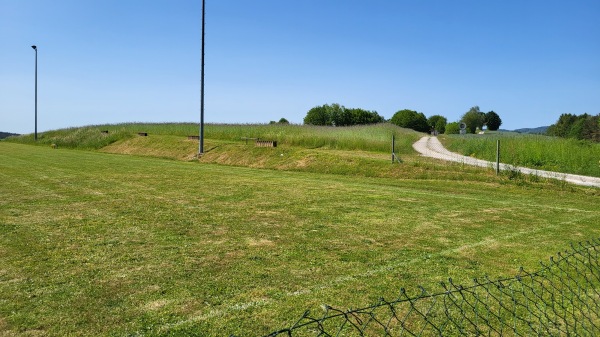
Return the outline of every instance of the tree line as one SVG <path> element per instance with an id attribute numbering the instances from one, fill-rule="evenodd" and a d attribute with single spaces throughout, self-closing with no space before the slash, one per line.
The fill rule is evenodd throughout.
<path id="1" fill-rule="evenodd" d="M 348 108 L 336 103 L 331 105 L 326 104 L 310 109 L 304 119 L 304 124 L 328 126 L 346 126 L 370 124 L 388 122 L 406 128 L 421 132 L 432 132 L 450 134 L 459 134 L 463 123 L 466 133 L 476 133 L 485 126 L 491 131 L 498 131 L 502 123 L 500 116 L 495 111 L 482 112 L 478 106 L 474 106 L 464 113 L 459 121 L 448 123 L 447 118 L 440 115 L 434 115 L 427 117 L 422 112 L 406 109 L 397 111 L 389 121 L 376 112 L 358 108 Z M 600 114 L 594 116 L 585 113 L 581 115 L 569 114 L 562 114 L 556 123 L 550 126 L 547 131 L 547 135 L 568 138 L 600 142 Z M 278 123 L 289 123 L 284 118 Z"/>
<path id="2" fill-rule="evenodd" d="M 385 122 L 385 119 L 375 111 L 370 111 L 358 108 L 347 108 L 342 105 L 336 103 L 331 105 L 327 104 L 321 106 L 317 106 L 309 110 L 304 120 L 304 124 L 328 126 L 347 126 L 367 124 L 373 124 Z"/>
<path id="3" fill-rule="evenodd" d="M 600 114 L 594 116 L 585 113 L 581 115 L 567 114 L 562 114 L 556 123 L 550 126 L 547 131 L 547 135 L 567 138 L 572 138 L 582 140 L 589 140 L 597 142 L 600 142 Z"/>
<path id="4" fill-rule="evenodd" d="M 492 110 L 486 113 L 480 111 L 479 106 L 474 106 L 462 116 L 461 120 L 457 122 L 448 123 L 446 117 L 439 115 L 433 115 L 428 118 L 423 113 L 408 109 L 404 109 L 395 113 L 389 122 L 399 126 L 421 132 L 431 132 L 452 134 L 453 133 L 460 134 L 460 123 L 464 123 L 466 127 L 466 131 L 470 133 L 474 133 L 485 125 L 492 131 L 498 130 L 502 122 L 500 116 Z M 372 124 L 386 122 L 386 120 L 375 111 L 370 111 L 356 108 L 350 109 L 338 104 L 326 104 L 321 106 L 317 106 L 309 110 L 304 120 L 304 124 L 328 126 L 346 126 L 366 124 Z"/>

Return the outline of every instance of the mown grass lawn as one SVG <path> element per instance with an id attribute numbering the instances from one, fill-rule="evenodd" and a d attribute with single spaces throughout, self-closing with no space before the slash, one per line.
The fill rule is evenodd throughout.
<path id="1" fill-rule="evenodd" d="M 466 284 L 471 277 L 513 275 L 519 266 L 535 271 L 539 262 L 574 242 L 600 236 L 599 194 L 597 189 L 549 187 L 545 189 L 494 182 L 385 178 L 258 169 L 41 147 L 1 142 L 0 153 L 0 335 L 69 335 L 154 336 L 158 335 L 239 336 L 261 335 L 292 324 L 307 309 L 318 310 L 323 302 L 341 308 L 369 305 L 380 297 L 395 298 L 401 286 L 413 290 L 419 284 L 435 290 L 438 282 L 450 277 Z"/>

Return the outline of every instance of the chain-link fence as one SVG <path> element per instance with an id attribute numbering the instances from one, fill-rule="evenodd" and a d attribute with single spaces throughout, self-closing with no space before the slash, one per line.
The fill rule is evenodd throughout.
<path id="1" fill-rule="evenodd" d="M 475 279 L 472 285 L 466 286 L 453 283 L 451 279 L 446 283 L 442 283 L 440 291 L 430 292 L 421 287 L 419 295 L 411 296 L 402 288 L 399 298 L 389 301 L 382 299 L 374 305 L 362 309 L 340 310 L 325 305 L 323 314 L 315 315 L 308 311 L 292 326 L 266 335 L 271 337 L 328 336 L 593 336 L 600 335 L 600 267 L 599 262 L 600 240 L 571 245 L 571 249 L 541 264 L 541 270 L 531 273 L 521 269 L 516 277 L 500 279 Z"/>

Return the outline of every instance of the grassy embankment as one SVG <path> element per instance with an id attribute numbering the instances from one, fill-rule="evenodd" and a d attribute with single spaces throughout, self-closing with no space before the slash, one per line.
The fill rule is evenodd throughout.
<path id="1" fill-rule="evenodd" d="M 210 140 L 227 141 L 239 143 L 243 137 L 279 140 L 280 144 L 310 148 L 325 148 L 343 150 L 359 150 L 383 152 L 390 152 L 391 134 L 401 134 L 406 137 L 398 138 L 399 148 L 410 149 L 411 142 L 418 138 L 419 133 L 386 124 L 340 128 L 276 124 L 270 125 L 246 125 L 206 124 L 205 129 L 205 139 Z M 47 145 L 56 144 L 59 148 L 90 149 L 99 149 L 115 142 L 134 138 L 138 132 L 146 132 L 152 136 L 171 136 L 180 138 L 190 135 L 198 135 L 198 125 L 190 123 L 130 123 L 126 124 L 102 125 L 56 130 L 45 132 L 39 135 L 37 144 Z M 25 135 L 8 140 L 35 145 L 32 135 Z M 101 133 L 102 130 L 109 131 L 108 135 Z"/>
<path id="2" fill-rule="evenodd" d="M 261 335 L 290 324 L 307 309 L 317 310 L 323 302 L 338 307 L 357 307 L 374 303 L 379 297 L 394 298 L 401 286 L 414 290 L 419 283 L 433 290 L 436 283 L 448 277 L 467 283 L 472 277 L 512 275 L 520 265 L 531 271 L 539 268 L 537 262 L 567 247 L 568 243 L 599 236 L 598 190 L 547 183 L 515 183 L 484 170 L 440 163 L 411 155 L 409 147 L 402 145 L 403 165 L 390 165 L 387 151 L 335 150 L 332 144 L 313 149 L 283 143 L 275 149 L 248 147 L 235 136 L 209 139 L 204 163 L 83 151 L 0 142 L 0 265 L 0 335 L 147 335 Z M 187 143 L 193 154 L 198 143 L 167 134 L 161 135 L 146 128 L 149 137 L 126 136 L 111 145 L 114 149 L 136 148 L 135 142 L 158 143 L 148 148 L 177 148 Z M 250 165 L 270 170 L 209 164 Z"/>
<path id="3" fill-rule="evenodd" d="M 205 153 L 200 162 L 260 168 L 298 171 L 407 178 L 491 181 L 517 180 L 519 184 L 541 183 L 566 186 L 563 182 L 505 173 L 499 179 L 490 171 L 421 158 L 414 153 L 412 145 L 422 134 L 387 124 L 341 128 L 301 126 L 297 125 L 223 125 L 207 124 L 205 132 Z M 126 124 L 104 125 L 57 130 L 41 133 L 37 144 L 30 135 L 11 138 L 7 141 L 48 146 L 53 144 L 60 148 L 78 149 L 184 160 L 195 160 L 198 149 L 198 140 L 187 140 L 187 135 L 198 135 L 198 125 L 190 123 L 128 123 Z M 518 146 L 509 146 L 503 141 L 503 162 L 526 165 L 543 169 L 555 169 L 562 172 L 595 175 L 599 166 L 595 156 L 599 148 L 598 144 L 586 144 L 565 140 L 542 137 L 543 142 L 556 144 L 550 150 L 537 142 L 528 141 L 529 136 L 508 137 L 500 135 Z M 442 141 L 458 152 L 490 160 L 495 160 L 495 140 L 493 136 L 463 137 L 442 136 Z M 391 135 L 396 135 L 396 152 L 406 164 L 391 170 L 380 163 L 390 160 Z M 279 146 L 276 150 L 255 148 L 252 140 L 245 142 L 242 138 L 258 138 L 279 141 Z M 541 161 L 539 151 L 545 151 L 544 157 L 553 158 L 542 162 L 555 164 L 540 165 Z M 150 137 L 138 137 L 137 132 L 148 132 Z M 109 134 L 102 134 L 100 130 L 107 130 Z"/>
<path id="4" fill-rule="evenodd" d="M 440 137 L 445 146 L 452 151 L 490 161 L 496 161 L 497 140 L 500 140 L 501 161 L 511 165 L 558 172 L 600 177 L 600 143 L 536 135 L 523 135 L 511 133 L 491 133 L 483 135 L 450 136 L 446 135 Z"/>
<path id="5" fill-rule="evenodd" d="M 429 160 L 415 155 L 411 145 L 423 134 L 389 125 L 383 124 L 374 126 L 341 128 L 300 126 L 296 125 L 207 125 L 205 133 L 205 155 L 199 160 L 204 163 L 214 163 L 228 165 L 281 170 L 373 176 L 389 176 L 426 179 L 443 177 L 452 180 L 496 180 L 492 173 L 472 168 Z M 194 124 L 132 124 L 105 125 L 50 131 L 40 135 L 36 144 L 31 135 L 11 138 L 6 141 L 47 146 L 54 144 L 60 149 L 68 148 L 72 149 L 95 150 L 103 152 L 156 157 L 180 160 L 195 160 L 198 150 L 198 140 L 187 140 L 187 135 L 198 135 L 198 126 Z M 278 141 L 278 147 L 274 149 L 255 148 L 252 140 L 246 142 L 241 138 L 258 138 Z M 384 164 L 391 162 L 391 137 L 396 134 L 396 152 L 406 164 L 393 167 Z M 148 132 L 148 137 L 138 137 L 137 132 Z M 100 130 L 107 130 L 109 134 L 102 134 Z"/>

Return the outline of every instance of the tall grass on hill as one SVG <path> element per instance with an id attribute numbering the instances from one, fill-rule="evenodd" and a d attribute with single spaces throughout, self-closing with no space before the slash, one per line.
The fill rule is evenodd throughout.
<path id="1" fill-rule="evenodd" d="M 135 134 L 139 132 L 146 132 L 152 135 L 166 135 L 179 136 L 198 135 L 199 131 L 199 125 L 196 123 L 147 123 L 136 122 L 132 123 L 111 124 L 101 125 L 97 125 L 96 127 L 109 131 L 123 129 Z"/>
<path id="2" fill-rule="evenodd" d="M 384 152 L 389 152 L 392 135 L 396 135 L 397 147 L 410 150 L 410 145 L 420 138 L 421 134 L 389 124 L 366 125 L 347 127 L 310 126 L 287 124 L 205 124 L 205 138 L 217 140 L 239 141 L 245 138 L 259 138 L 267 140 L 275 140 L 286 145 L 310 148 L 327 148 L 345 150 L 358 150 Z M 150 124 L 133 123 L 114 125 L 134 132 L 144 131 L 153 134 L 186 136 L 189 135 L 197 135 L 199 131 L 198 125 L 193 123 L 172 123 Z M 111 129 L 109 124 L 105 129 Z"/>
<path id="3" fill-rule="evenodd" d="M 39 133 L 38 140 L 34 140 L 33 134 L 10 137 L 2 141 L 13 142 L 34 145 L 54 145 L 60 148 L 65 148 L 87 150 L 99 149 L 103 147 L 111 144 L 119 140 L 131 138 L 135 134 L 126 128 L 122 127 L 113 129 L 108 134 L 100 132 L 103 128 L 95 126 L 89 126 L 85 127 L 78 127 L 55 130 Z"/>
<path id="4" fill-rule="evenodd" d="M 382 124 L 365 126 L 337 127 L 311 126 L 282 124 L 205 124 L 205 139 L 232 141 L 240 141 L 244 138 L 259 138 L 267 140 L 275 140 L 285 145 L 309 148 L 325 148 L 343 150 L 356 150 L 382 152 L 390 152 L 392 135 L 396 135 L 396 145 L 399 153 L 412 153 L 411 144 L 420 138 L 422 134 L 406 129 L 400 128 L 391 124 Z M 44 132 L 39 138 L 38 142 L 42 144 L 55 144 L 62 147 L 84 149 L 99 149 L 121 139 L 130 138 L 140 132 L 146 132 L 150 135 L 164 135 L 179 136 L 198 135 L 199 131 L 198 123 L 125 123 L 119 124 L 98 125 L 80 128 L 73 128 Z M 14 137 L 11 141 L 26 143 L 34 143 L 32 135 Z M 109 131 L 108 135 L 99 133 L 102 129 Z"/>
<path id="5" fill-rule="evenodd" d="M 483 135 L 447 136 L 440 138 L 445 146 L 452 151 L 490 161 L 495 161 L 497 140 L 500 140 L 500 150 L 501 162 L 513 165 L 558 172 L 577 174 L 600 177 L 600 144 L 587 141 L 551 137 L 539 135 L 521 135 L 497 133 Z"/>

